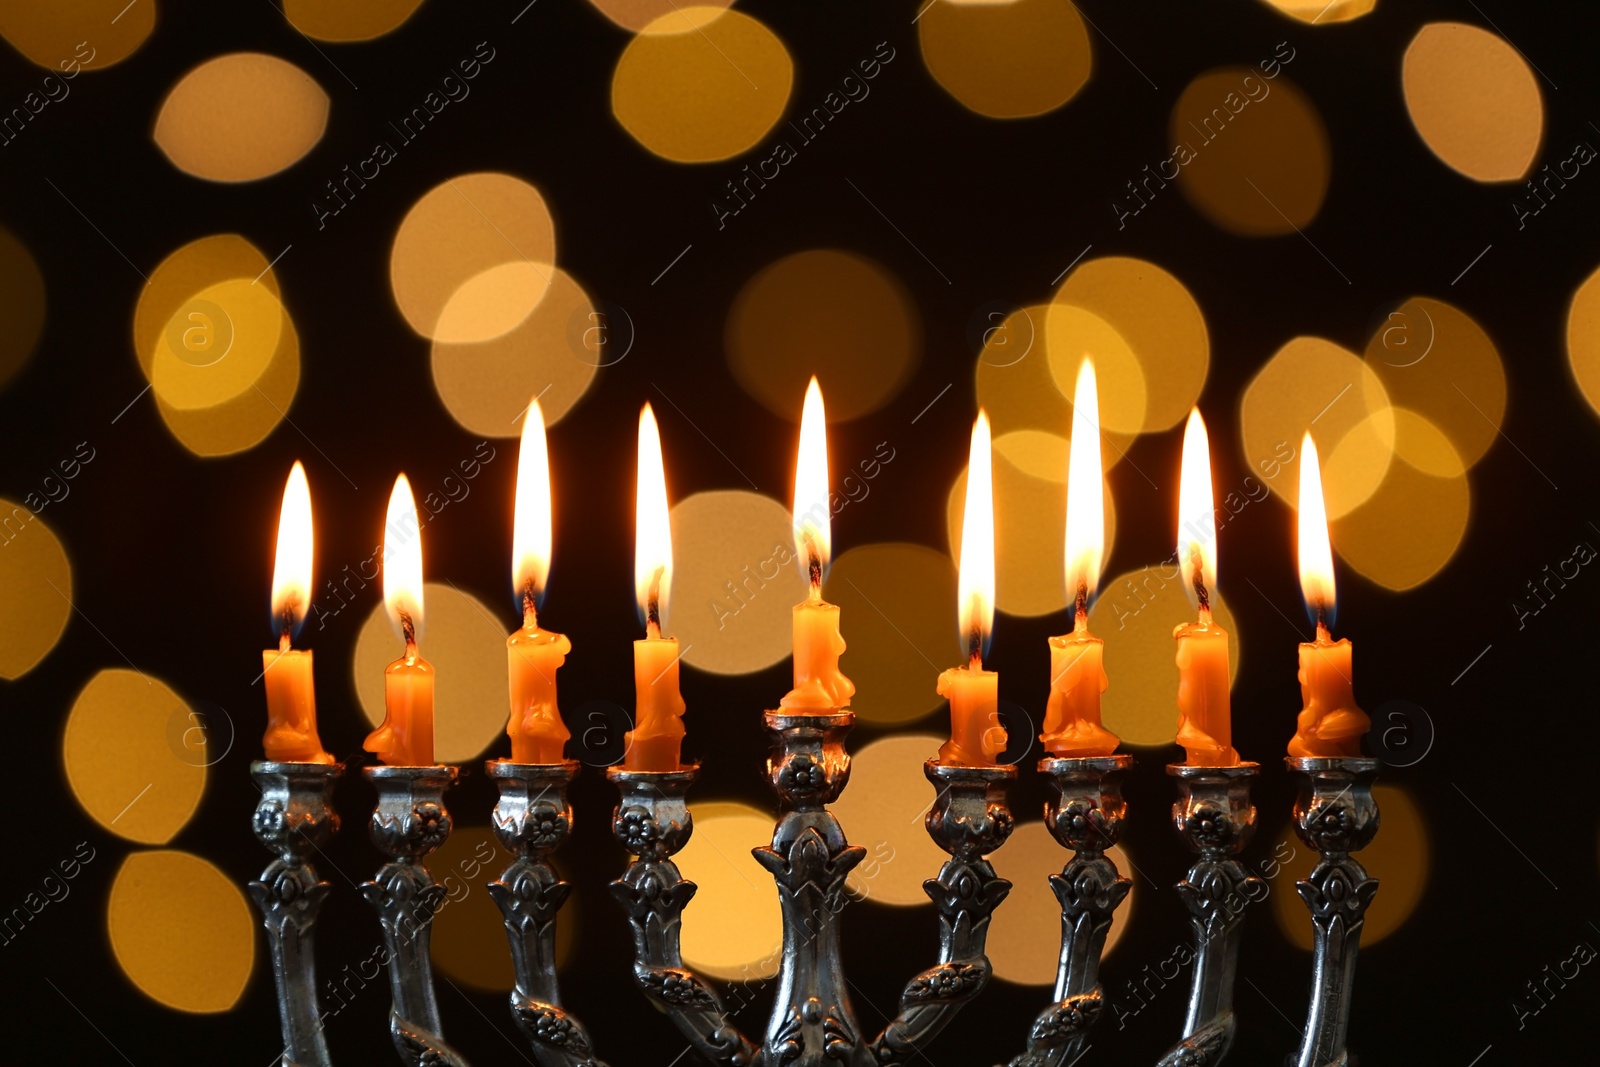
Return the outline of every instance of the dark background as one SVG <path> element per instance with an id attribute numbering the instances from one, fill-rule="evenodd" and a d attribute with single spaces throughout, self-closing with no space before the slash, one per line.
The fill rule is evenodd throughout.
<path id="1" fill-rule="evenodd" d="M 608 79 L 628 35 L 580 2 L 494 3 L 430 1 L 399 31 L 365 45 L 317 45 L 361 87 L 355 92 L 268 3 L 162 3 L 157 31 L 132 58 L 74 82 L 72 103 L 46 111 L 0 158 L 0 218 L 33 252 L 48 284 L 50 317 L 34 360 L 0 395 L 0 491 L 16 500 L 82 439 L 99 455 L 47 518 L 72 557 L 78 609 L 59 645 L 31 674 L 0 687 L 13 770 L 9 899 L 81 839 L 103 851 L 71 898 L 2 950 L 13 1018 L 6 1060 L 28 1047 L 51 1063 L 267 1062 L 280 1045 L 265 942 L 251 986 L 234 1012 L 206 1017 L 165 1011 L 124 979 L 106 943 L 103 898 L 127 845 L 88 820 L 69 793 L 58 753 L 67 708 L 95 671 L 131 660 L 193 701 L 226 708 L 241 734 L 174 847 L 200 852 L 243 884 L 267 858 L 249 832 L 261 698 L 255 676 L 279 487 L 291 459 L 304 458 L 317 494 L 319 559 L 365 559 L 395 470 L 434 485 L 476 442 L 445 413 L 428 380 L 428 349 L 393 309 L 386 264 L 397 220 L 424 191 L 461 172 L 503 169 L 538 185 L 555 215 L 565 269 L 636 321 L 638 344 L 554 431 L 560 625 L 582 646 L 561 674 L 563 702 L 630 701 L 632 432 L 656 381 L 773 496 L 789 492 L 794 427 L 745 397 L 725 368 L 721 335 L 729 302 L 749 275 L 782 254 L 831 245 L 875 257 L 911 286 L 927 340 L 916 378 L 883 410 L 830 429 L 836 455 L 866 455 L 891 425 L 912 460 L 836 523 L 836 546 L 911 539 L 944 549 L 946 487 L 963 464 L 972 410 L 969 316 L 986 301 L 1033 302 L 1080 249 L 1150 258 L 1182 279 L 1206 313 L 1213 356 L 1205 393 L 1219 482 L 1238 480 L 1237 399 L 1254 371 L 1290 336 L 1317 333 L 1359 351 L 1380 310 L 1413 293 L 1449 297 L 1495 337 L 1510 379 L 1505 436 L 1471 474 L 1475 513 L 1451 565 L 1420 589 L 1398 596 L 1343 572 L 1340 615 L 1362 650 L 1357 693 L 1369 709 L 1400 697 L 1426 707 L 1437 735 L 1425 760 L 1387 775 L 1421 804 L 1434 850 L 1425 899 L 1406 925 L 1362 955 L 1350 1042 L 1366 1064 L 1555 1062 L 1574 1050 L 1600 979 L 1588 969 L 1520 1031 L 1511 1001 L 1581 940 L 1600 946 L 1596 818 L 1586 760 L 1595 741 L 1593 579 L 1583 576 L 1520 632 L 1509 602 L 1592 531 L 1600 425 L 1573 385 L 1563 352 L 1567 301 L 1595 265 L 1600 183 L 1573 182 L 1555 217 L 1516 233 L 1511 187 L 1477 185 L 1439 164 L 1412 129 L 1400 96 L 1400 55 L 1426 20 L 1494 21 L 1547 75 L 1545 158 L 1594 133 L 1598 12 L 1589 4 L 1387 2 L 1353 23 L 1311 28 L 1252 1 L 1084 6 L 1159 90 L 1096 33 L 1094 78 L 1068 106 L 1038 119 L 1001 123 L 966 112 L 932 81 L 919 59 L 910 3 L 741 3 L 781 36 L 797 65 L 791 108 L 821 98 L 839 74 L 886 39 L 899 59 L 872 87 L 880 102 L 841 123 L 720 234 L 706 205 L 734 164 L 680 166 L 649 155 L 609 115 Z M 221 460 L 196 460 L 170 437 L 148 397 L 110 424 L 144 385 L 129 338 L 140 276 L 45 180 L 50 178 L 144 272 L 188 240 L 238 231 L 270 256 L 294 243 L 276 271 L 303 340 L 303 374 L 290 419 L 254 450 Z M 1333 141 L 1333 182 L 1310 236 L 1351 278 L 1346 286 L 1298 236 L 1254 240 L 1223 234 L 1174 195 L 1119 234 L 1107 200 L 1125 177 L 1163 156 L 1171 104 L 1192 76 L 1223 63 L 1253 63 L 1286 39 L 1299 50 L 1289 76 L 1317 102 Z M 245 49 L 280 54 L 314 75 L 333 99 L 326 136 L 288 172 L 238 187 L 201 182 L 175 171 L 148 137 L 155 110 L 178 75 L 211 55 Z M 565 997 L 613 1064 L 669 1065 L 685 1044 L 630 986 L 627 926 L 603 887 L 625 862 L 606 825 L 614 791 L 592 770 L 573 789 L 579 824 L 561 856 L 583 904 L 581 949 L 563 974 Z M 757 713 L 786 688 L 787 663 L 738 679 L 685 671 L 690 754 L 706 763 L 697 794 L 770 805 Z M 483 39 L 499 53 L 474 86 L 477 102 L 433 127 L 321 234 L 307 205 L 383 124 Z M 497 462 L 427 534 L 429 575 L 501 604 L 514 464 Z M 1286 634 L 1282 654 L 1252 657 L 1235 690 L 1235 744 L 1263 761 L 1260 832 L 1246 859 L 1265 858 L 1288 818 L 1292 785 L 1275 763 L 1298 699 Z M 933 915 L 867 903 L 846 911 L 844 938 L 862 1024 L 875 1031 L 906 978 L 933 959 Z M 996 983 L 927 1050 L 931 1064 L 990 1063 L 1014 1054 L 1049 991 Z M 1144 751 L 1130 782 L 1129 848 L 1164 888 L 1180 878 L 1187 858 L 1168 828 L 1172 752 Z M 1274 502 L 1229 526 L 1223 551 L 1278 603 L 1297 598 L 1289 510 Z M 330 751 L 353 760 L 366 730 L 345 671 L 367 603 L 320 634 L 322 735 Z M 1108 574 L 1168 555 L 1172 504 L 1123 463 L 1111 473 L 1122 530 Z M 1301 1024 L 1310 963 L 1263 913 L 1251 918 L 1240 969 Z M 1115 988 L 1188 935 L 1175 892 L 1149 892 L 1104 977 Z M 479 1012 L 517 1042 L 501 996 L 440 991 L 446 1035 L 476 1063 L 519 1061 Z M 1167 994 L 1121 1033 L 1103 1021 L 1083 1064 L 1151 1062 L 1178 1036 L 1184 996 Z M 993 660 L 1011 701 L 1042 709 L 1041 639 L 1063 620 L 1001 618 Z M 669 409 L 661 413 L 675 495 L 744 484 L 716 450 Z M 317 933 L 324 973 L 367 956 L 378 934 L 368 907 L 337 880 Z M 336 1061 L 385 1062 L 385 997 L 358 998 L 329 1028 Z M 1242 983 L 1236 1063 L 1277 1063 L 1298 1035 Z M 362 829 L 372 794 L 352 772 L 337 793 L 345 827 L 328 854 L 344 870 L 369 873 L 379 862 Z M 1139 439 L 1130 455 L 1161 484 L 1177 486 L 1177 430 Z M 451 805 L 465 821 L 482 822 L 493 789 L 473 768 Z M 42 72 L 0 49 L 0 99 L 21 99 Z M 914 234 L 947 283 L 844 182 L 847 174 Z M 1280 632 L 1268 603 L 1234 596 L 1241 631 Z M 1043 792 L 1030 769 L 1012 794 L 1016 811 L 1036 818 Z M 950 381 L 955 389 L 914 428 L 906 423 Z M 764 1029 L 764 999 L 739 1017 L 747 1033 Z M 1453 289 L 1450 280 L 1489 242 L 1495 248 Z M 689 242 L 695 249 L 653 288 L 650 281 Z M 1453 687 L 1472 655 L 1493 650 Z M 1469 791 L 1509 841 L 1453 785 Z M 886 731 L 860 726 L 856 746 Z"/>

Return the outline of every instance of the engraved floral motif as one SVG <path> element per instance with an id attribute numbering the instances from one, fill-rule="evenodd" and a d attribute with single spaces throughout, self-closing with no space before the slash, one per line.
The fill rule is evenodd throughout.
<path id="1" fill-rule="evenodd" d="M 617 815 L 613 827 L 615 836 L 629 851 L 637 855 L 644 855 L 650 852 L 660 839 L 660 828 L 652 813 L 644 807 L 632 806 L 624 809 Z"/>
<path id="2" fill-rule="evenodd" d="M 825 791 L 828 786 L 828 776 L 825 767 L 808 754 L 802 753 L 788 760 L 779 772 L 778 785 L 780 792 L 798 797 L 810 797 Z"/>
<path id="3" fill-rule="evenodd" d="M 433 801 L 424 801 L 415 805 L 405 823 L 403 831 L 408 845 L 418 853 L 425 853 L 437 848 L 445 841 L 451 830 L 451 818 L 440 803 Z"/>
<path id="4" fill-rule="evenodd" d="M 274 800 L 264 800 L 257 807 L 254 814 L 253 827 L 256 836 L 266 847 L 276 850 L 282 843 L 287 834 L 288 822 L 285 809 L 281 802 Z"/>

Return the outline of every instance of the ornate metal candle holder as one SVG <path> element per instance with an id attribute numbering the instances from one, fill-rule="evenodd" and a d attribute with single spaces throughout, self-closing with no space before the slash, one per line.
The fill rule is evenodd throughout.
<path id="1" fill-rule="evenodd" d="M 1169 764 L 1166 771 L 1178 779 L 1179 800 L 1171 808 L 1176 829 L 1200 857 L 1177 888 L 1189 911 L 1196 940 L 1194 970 L 1183 1039 L 1159 1061 L 1158 1067 L 1187 1067 L 1200 1063 L 1213 1067 L 1224 1058 L 1237 1030 L 1232 1000 L 1245 905 L 1261 896 L 1267 887 L 1235 858 L 1254 834 L 1256 812 L 1250 800 L 1250 783 L 1259 774 L 1259 764 L 1246 762 L 1228 768 Z"/>
<path id="2" fill-rule="evenodd" d="M 1314 930 L 1314 957 L 1311 999 L 1301 1045 L 1291 1062 L 1297 1067 L 1343 1067 L 1349 1059 L 1345 1044 L 1357 953 L 1365 913 L 1379 885 L 1350 854 L 1369 845 L 1379 829 L 1379 811 L 1371 792 L 1380 761 L 1368 758 L 1290 758 L 1285 763 L 1302 778 L 1294 811 L 1297 834 L 1304 843 L 1320 852 L 1321 860 L 1308 877 L 1295 885 L 1311 913 Z"/>
<path id="3" fill-rule="evenodd" d="M 332 790 L 344 767 L 339 764 L 295 763 L 254 761 L 250 772 L 263 792 L 252 822 L 256 838 L 277 856 L 248 888 L 262 913 L 270 947 L 281 1022 L 285 1061 L 293 1067 L 331 1067 L 318 1005 L 313 948 L 314 926 L 330 885 L 319 878 L 308 857 L 338 830 L 339 820 L 332 804 Z"/>
<path id="4" fill-rule="evenodd" d="M 604 1067 L 591 1056 L 591 1041 L 582 1025 L 560 1007 L 555 958 L 556 918 L 570 891 L 570 883 L 560 880 L 548 859 L 569 834 L 573 815 L 566 789 L 580 769 L 577 760 L 548 765 L 492 760 L 486 764 L 487 772 L 498 781 L 500 793 L 491 818 L 498 841 L 515 856 L 504 872 L 487 887 L 503 915 L 516 977 L 510 997 L 512 1015 L 530 1044 L 539 1067 Z"/>
<path id="5" fill-rule="evenodd" d="M 1045 823 L 1055 840 L 1075 853 L 1060 872 L 1049 879 L 1062 911 L 1061 948 L 1054 994 L 1056 1002 L 1042 1012 L 1030 1030 L 1026 1052 L 1011 1061 L 1011 1067 L 1063 1067 L 1075 1061 L 1084 1048 L 1088 1031 L 1099 1015 L 1103 1003 L 1098 977 L 1100 959 L 1115 911 L 1132 886 L 1104 853 L 1117 842 L 1127 807 L 1121 793 L 1121 780 L 1134 761 L 1130 755 L 1104 757 L 1041 759 L 1038 770 L 1051 778 L 1054 793 L 1045 804 Z"/>
<path id="6" fill-rule="evenodd" d="M 392 999 L 389 1033 L 402 1062 L 410 1067 L 466 1067 L 466 1061 L 443 1040 L 429 956 L 431 924 L 448 891 L 434 881 L 421 860 L 447 840 L 453 823 L 443 802 L 444 791 L 456 780 L 458 769 L 452 765 L 429 766 L 371 766 L 363 771 L 379 793 L 369 830 L 373 844 L 389 858 L 372 881 L 361 884 L 362 895 L 378 913 L 385 944 Z"/>
<path id="7" fill-rule="evenodd" d="M 931 836 L 951 857 L 925 886 L 940 915 L 939 962 L 910 981 L 903 992 L 898 1016 L 875 1038 L 865 1037 L 852 1009 L 840 960 L 838 916 L 846 902 L 845 881 L 866 850 L 849 845 L 837 820 L 824 806 L 837 798 L 848 781 L 850 761 L 843 742 L 855 716 L 846 710 L 801 716 L 768 711 L 765 722 L 775 744 L 767 769 L 781 804 L 771 846 L 755 848 L 754 855 L 776 881 L 783 921 L 783 957 L 774 1007 L 765 1036 L 758 1046 L 733 1026 L 713 989 L 685 968 L 678 945 L 683 912 L 695 890 L 669 858 L 688 842 L 693 827 L 685 797 L 698 769 L 653 773 L 612 769 L 608 774 L 622 792 L 612 825 L 617 838 L 635 857 L 612 889 L 628 913 L 635 934 L 635 979 L 652 1002 L 672 1018 L 686 1038 L 713 1063 L 737 1067 L 764 1064 L 773 1067 L 861 1067 L 904 1062 L 986 984 L 991 971 L 984 949 L 990 915 L 1010 889 L 983 856 L 1004 843 L 1013 826 L 1002 792 L 1016 769 L 947 767 L 929 760 L 925 772 L 938 790 L 925 820 Z"/>

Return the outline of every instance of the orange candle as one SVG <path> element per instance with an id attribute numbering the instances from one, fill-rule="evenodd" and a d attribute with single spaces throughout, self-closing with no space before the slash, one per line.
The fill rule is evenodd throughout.
<path id="1" fill-rule="evenodd" d="M 264 738 L 266 760 L 280 762 L 334 763 L 333 757 L 322 748 L 316 725 L 312 651 L 290 649 L 291 635 L 303 621 L 309 608 L 312 579 L 313 534 L 309 488 L 302 464 L 296 460 L 287 479 L 279 518 L 272 592 L 272 611 L 280 633 L 279 648 L 263 650 L 263 672 L 269 720 Z"/>
<path id="2" fill-rule="evenodd" d="M 641 413 L 638 446 L 635 572 L 636 595 L 646 622 L 646 638 L 634 642 L 636 709 L 634 729 L 626 733 L 625 770 L 667 772 L 680 770 L 685 705 L 679 690 L 679 649 L 677 639 L 662 637 L 661 624 L 668 602 L 672 568 L 670 516 L 658 426 L 648 402 Z"/>
<path id="3" fill-rule="evenodd" d="M 1287 749 L 1292 757 L 1359 757 L 1361 737 L 1370 729 L 1370 719 L 1354 701 L 1352 679 L 1353 646 L 1348 639 L 1333 640 L 1327 623 L 1336 599 L 1332 561 L 1318 455 L 1309 431 L 1304 437 L 1301 454 L 1298 515 L 1298 553 L 1302 591 L 1316 618 L 1316 640 L 1299 645 L 1299 676 L 1304 706 L 1297 719 L 1297 731 Z"/>
<path id="4" fill-rule="evenodd" d="M 969 456 L 958 578 L 958 611 L 960 627 L 968 652 L 968 665 L 941 672 L 936 691 L 949 699 L 951 710 L 951 738 L 937 753 L 940 763 L 953 766 L 993 766 L 1007 744 L 1007 736 L 998 716 L 998 673 L 983 669 L 982 655 L 993 624 L 994 596 L 994 534 L 990 427 L 986 414 L 980 409 L 973 432 Z"/>
<path id="5" fill-rule="evenodd" d="M 831 554 L 831 532 L 825 410 L 816 377 L 811 378 L 803 408 L 794 493 L 793 524 L 798 561 L 809 582 L 809 596 L 793 608 L 793 689 L 779 701 L 782 709 L 795 712 L 839 710 L 848 707 L 855 685 L 839 670 L 839 659 L 846 647 L 839 630 L 839 608 L 822 600 L 821 591 L 823 576 Z"/>
<path id="6" fill-rule="evenodd" d="M 363 746 L 386 765 L 415 766 L 433 765 L 434 669 L 417 651 L 423 620 L 423 588 L 420 529 L 411 488 L 403 473 L 397 479 L 388 504 L 383 545 L 383 586 L 385 606 L 404 646 L 404 654 L 385 669 L 385 721 L 365 739 Z"/>
<path id="7" fill-rule="evenodd" d="M 507 730 L 511 743 L 513 763 L 554 764 L 563 761 L 565 743 L 571 737 L 558 711 L 555 674 L 572 648 L 567 636 L 539 628 L 536 611 L 548 578 L 552 541 L 552 509 L 548 452 L 542 411 L 535 397 L 525 412 L 518 464 L 513 533 L 513 588 L 518 591 L 523 613 L 523 626 L 508 637 L 507 648 L 510 706 Z"/>
<path id="8" fill-rule="evenodd" d="M 1104 525 L 1103 489 L 1096 379 L 1091 361 L 1084 359 L 1075 388 L 1073 428 L 1069 458 L 1065 543 L 1065 572 L 1068 590 L 1074 594 L 1074 632 L 1047 639 L 1051 654 L 1051 690 L 1040 740 L 1053 757 L 1098 757 L 1113 754 L 1120 740 L 1101 724 L 1101 695 L 1109 684 L 1102 665 L 1103 642 L 1088 631 L 1088 600 L 1095 590 L 1103 561 Z"/>
<path id="9" fill-rule="evenodd" d="M 1176 741 L 1186 749 L 1186 763 L 1196 766 L 1237 766 L 1241 760 L 1231 744 L 1231 687 L 1228 636 L 1212 619 L 1208 591 L 1216 586 L 1216 536 L 1214 503 L 1207 433 L 1197 408 L 1193 409 L 1186 427 L 1183 447 L 1177 551 L 1185 584 L 1198 607 L 1198 622 L 1179 626 L 1175 631 L 1180 680 L 1177 700 L 1180 714 Z"/>

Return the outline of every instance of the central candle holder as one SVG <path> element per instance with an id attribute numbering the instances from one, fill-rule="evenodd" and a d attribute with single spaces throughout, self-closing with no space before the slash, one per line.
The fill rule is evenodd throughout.
<path id="1" fill-rule="evenodd" d="M 912 979 L 902 992 L 899 1014 L 874 1038 L 864 1034 L 852 1008 L 840 957 L 839 917 L 848 899 L 846 877 L 867 853 L 849 843 L 839 822 L 826 807 L 846 788 L 851 764 L 843 739 L 855 721 L 853 711 L 841 709 L 808 715 L 768 711 L 764 720 L 774 743 L 767 770 L 781 805 L 771 845 L 753 849 L 754 858 L 775 878 L 783 921 L 783 958 L 773 1011 L 760 1044 L 744 1036 L 730 1021 L 714 989 L 684 966 L 678 944 L 683 912 L 696 890 L 669 858 L 688 842 L 693 826 L 686 798 L 698 767 L 663 773 L 612 768 L 607 774 L 621 791 L 612 830 L 634 858 L 611 888 L 628 913 L 635 937 L 635 979 L 645 994 L 711 1062 L 728 1066 L 865 1067 L 906 1062 L 986 985 L 992 971 L 984 951 L 990 916 L 1011 889 L 984 857 L 1006 841 L 1014 825 L 1004 798 L 1004 785 L 1015 777 L 1015 767 L 956 767 L 929 760 L 924 770 L 937 791 L 924 821 L 931 837 L 951 857 L 924 887 L 940 913 L 938 962 Z"/>

